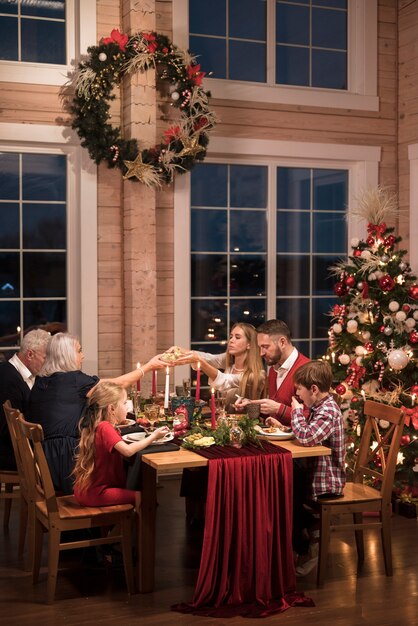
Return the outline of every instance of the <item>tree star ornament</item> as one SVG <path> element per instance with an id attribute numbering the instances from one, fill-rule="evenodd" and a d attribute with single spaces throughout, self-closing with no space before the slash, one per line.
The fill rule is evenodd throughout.
<path id="1" fill-rule="evenodd" d="M 72 126 L 77 132 L 92 159 L 98 164 L 104 161 L 111 168 L 118 167 L 122 172 L 123 178 L 141 182 L 152 188 L 171 183 L 175 174 L 189 171 L 197 161 L 202 161 L 205 157 L 210 133 L 216 123 L 216 117 L 209 107 L 209 94 L 201 85 L 205 74 L 192 54 L 175 46 L 166 36 L 155 32 L 139 32 L 129 37 L 113 28 L 110 37 L 103 38 L 98 45 L 88 47 L 88 57 L 79 64 L 72 81 L 75 93 L 69 107 L 72 114 Z M 123 140 L 120 129 L 111 125 L 110 102 L 115 99 L 114 89 L 124 76 L 150 70 L 156 71 L 156 87 L 163 97 L 167 98 L 167 82 L 172 110 L 177 110 L 171 121 L 171 127 L 179 128 L 177 133 L 165 133 L 159 143 L 154 146 L 140 150 L 136 139 Z"/>

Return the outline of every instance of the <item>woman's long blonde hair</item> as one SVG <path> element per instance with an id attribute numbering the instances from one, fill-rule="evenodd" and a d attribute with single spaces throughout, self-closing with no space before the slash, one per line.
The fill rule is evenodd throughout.
<path id="1" fill-rule="evenodd" d="M 241 328 L 249 344 L 244 364 L 244 370 L 239 387 L 239 394 L 244 397 L 251 399 L 256 399 L 260 398 L 263 391 L 265 380 L 263 365 L 257 341 L 257 332 L 253 325 L 244 322 L 234 324 L 231 329 L 231 333 L 237 328 Z M 234 358 L 227 350 L 226 357 L 226 368 L 232 368 L 234 362 Z"/>
<path id="2" fill-rule="evenodd" d="M 75 487 L 80 491 L 86 490 L 90 483 L 95 463 L 95 435 L 98 424 L 103 421 L 109 421 L 109 405 L 117 405 L 124 396 L 125 392 L 123 388 L 112 382 L 103 381 L 98 383 L 92 392 L 87 409 L 79 422 L 80 440 L 75 459 L 75 466 L 73 472 L 75 479 Z"/>

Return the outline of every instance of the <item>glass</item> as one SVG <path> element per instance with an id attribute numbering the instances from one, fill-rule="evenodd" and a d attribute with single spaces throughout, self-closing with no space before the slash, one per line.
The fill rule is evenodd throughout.
<path id="1" fill-rule="evenodd" d="M 228 27 L 229 25 L 229 37 L 254 40 L 266 40 L 266 4 L 265 0 L 229 0 L 228 4 L 229 12 Z"/>
<path id="2" fill-rule="evenodd" d="M 310 210 L 311 204 L 310 196 L 311 180 L 311 170 L 304 168 L 299 168 L 277 167 L 277 209 L 304 210 Z"/>
<path id="3" fill-rule="evenodd" d="M 266 255 L 246 255 L 230 256 L 230 295 L 253 296 L 266 296 Z"/>
<path id="4" fill-rule="evenodd" d="M 193 299 L 191 303 L 191 342 L 198 342 L 205 341 L 212 342 L 226 341 L 227 337 L 227 300 L 209 300 Z"/>
<path id="5" fill-rule="evenodd" d="M 347 89 L 347 54 L 342 52 L 321 50 L 312 50 L 312 86 L 316 87 L 342 90 Z"/>
<path id="6" fill-rule="evenodd" d="M 278 3 L 276 6 L 276 41 L 282 43 L 286 43 L 294 45 L 309 45 L 310 31 L 310 11 L 309 7 L 294 6 L 287 4 Z"/>
<path id="7" fill-rule="evenodd" d="M 309 252 L 310 248 L 310 227 L 311 217 L 309 212 L 282 210 L 278 210 L 277 215 L 276 229 L 277 231 L 277 248 L 281 253 L 286 252 L 299 252 L 297 253 Z"/>
<path id="8" fill-rule="evenodd" d="M 309 86 L 309 50 L 305 48 L 293 47 L 281 45 L 276 45 L 276 83 L 279 84 L 301 86 Z"/>
<path id="9" fill-rule="evenodd" d="M 19 272 L 20 264 L 18 252 L 0 252 L 0 299 L 20 297 L 20 283 Z"/>
<path id="10" fill-rule="evenodd" d="M 224 164 L 208 164 L 197 164 L 193 169 L 191 173 L 191 206 L 218 207 L 226 207 L 228 198 L 228 166 Z"/>
<path id="11" fill-rule="evenodd" d="M 33 300 L 24 302 L 23 309 L 23 328 L 26 330 L 31 327 L 35 327 L 40 325 L 45 326 L 47 331 L 54 332 L 66 332 L 67 328 L 66 322 L 67 320 L 67 304 L 66 300 L 52 300 L 42 301 Z"/>
<path id="12" fill-rule="evenodd" d="M 227 295 L 227 256 L 218 254 L 192 254 L 191 259 L 191 296 L 218 297 Z"/>
<path id="13" fill-rule="evenodd" d="M 346 51 L 347 47 L 347 13 L 344 11 L 338 11 L 326 9 L 312 8 L 312 45 L 316 47 L 338 49 Z"/>
<path id="14" fill-rule="evenodd" d="M 8 302 L 0 301 L 0 346 L 5 346 L 18 345 L 20 341 L 20 335 L 17 329 L 20 324 L 20 307 L 19 302 Z"/>
<path id="15" fill-rule="evenodd" d="M 310 259 L 309 255 L 292 256 L 279 254 L 277 257 L 276 279 L 277 283 L 276 287 L 278 296 L 308 295 L 310 291 Z"/>
<path id="16" fill-rule="evenodd" d="M 50 249 L 66 249 L 66 208 L 65 204 L 37 204 L 23 203 L 23 248 Z"/>
<path id="17" fill-rule="evenodd" d="M 21 23 L 21 31 L 22 61 L 31 62 L 49 63 L 63 65 L 66 63 L 66 32 L 65 23 L 61 22 L 27 19 L 22 18 Z"/>
<path id="18" fill-rule="evenodd" d="M 267 202 L 268 168 L 263 166 L 230 165 L 230 206 L 236 208 L 266 208 Z"/>
<path id="19" fill-rule="evenodd" d="M 266 298 L 259 298 L 255 299 L 230 299 L 230 327 L 237 322 L 244 321 L 251 324 L 255 327 L 257 327 L 266 320 Z"/>
<path id="20" fill-rule="evenodd" d="M 12 153 L 0 153 L 0 200 L 19 200 L 19 155 Z"/>
<path id="21" fill-rule="evenodd" d="M 24 297 L 66 297 L 66 254 L 53 252 L 43 253 L 41 252 L 23 253 L 23 275 Z"/>
<path id="22" fill-rule="evenodd" d="M 210 69 L 213 78 L 222 79 L 226 79 L 227 75 L 226 58 L 226 41 L 223 39 L 190 35 L 189 40 L 189 47 L 196 55 L 198 50 L 199 62 L 204 72 L 205 68 Z"/>
<path id="23" fill-rule="evenodd" d="M 63 0 L 59 1 L 55 0 L 42 0 L 42 2 L 21 2 L 21 11 L 22 15 L 29 15 L 38 17 L 42 17 L 58 19 L 65 19 L 65 3 Z"/>
<path id="24" fill-rule="evenodd" d="M 348 178 L 348 172 L 345 170 L 319 169 L 312 169 L 313 198 L 313 209 L 316 210 L 333 212 L 338 211 L 345 212 L 347 204 Z"/>
<path id="25" fill-rule="evenodd" d="M 266 44 L 262 44 L 253 42 L 244 42 L 229 40 L 229 79 L 232 80 L 258 82 L 266 82 Z"/>
<path id="26" fill-rule="evenodd" d="M 217 418 L 218 419 L 222 417 L 225 417 L 226 397 L 225 396 L 222 392 L 217 390 L 215 393 L 215 414 Z"/>
<path id="27" fill-rule="evenodd" d="M 0 221 L 1 225 L 0 234 L 0 248 L 19 249 L 19 205 L 16 203 L 0 203 Z"/>
<path id="28" fill-rule="evenodd" d="M 67 161 L 65 155 L 57 155 L 23 154 L 22 161 L 22 167 L 23 179 L 22 183 L 23 193 L 23 199 L 31 201 L 66 201 L 66 169 Z"/>
<path id="29" fill-rule="evenodd" d="M 189 29 L 190 33 L 195 33 L 218 36 L 226 36 L 226 0 L 211 0 L 211 2 L 202 2 L 202 0 L 189 0 Z M 193 52 L 193 46 L 189 47 Z"/>
<path id="30" fill-rule="evenodd" d="M 233 421 L 230 430 L 230 443 L 233 447 L 240 448 L 242 447 L 244 438 L 244 433 L 240 427 L 239 426 L 237 420 Z"/>
<path id="31" fill-rule="evenodd" d="M 345 254 L 347 243 L 347 224 L 344 213 L 331 213 L 315 212 L 313 216 L 313 251 L 323 253 L 338 253 Z"/>
<path id="32" fill-rule="evenodd" d="M 182 382 L 183 394 L 188 397 L 191 395 L 191 379 L 189 378 L 184 378 Z"/>
<path id="33" fill-rule="evenodd" d="M 265 252 L 267 248 L 267 220 L 266 211 L 252 211 L 230 210 L 230 251 L 237 250 L 247 252 Z"/>
<path id="34" fill-rule="evenodd" d="M 227 250 L 227 222 L 228 216 L 226 208 L 222 210 L 214 209 L 191 209 L 191 251 L 219 252 Z"/>
<path id="35" fill-rule="evenodd" d="M 5 60 L 18 61 L 18 20 L 14 17 L 1 17 L 0 22 L 0 59 Z"/>
<path id="36" fill-rule="evenodd" d="M 156 404 L 145 404 L 144 407 L 144 412 L 146 417 L 149 421 L 150 422 L 153 429 L 155 428 L 157 423 L 158 423 L 160 416 L 160 405 Z"/>
<path id="37" fill-rule="evenodd" d="M 310 336 L 310 300 L 307 298 L 303 298 L 297 299 L 295 298 L 277 299 L 276 318 L 284 320 L 288 323 L 293 338 L 305 338 Z"/>

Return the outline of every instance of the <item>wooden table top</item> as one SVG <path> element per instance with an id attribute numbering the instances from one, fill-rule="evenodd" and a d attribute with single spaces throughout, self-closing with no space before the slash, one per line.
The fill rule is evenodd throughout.
<path id="1" fill-rule="evenodd" d="M 181 448 L 177 451 L 148 454 L 142 455 L 142 461 L 156 470 L 160 473 L 169 472 L 179 469 L 197 467 L 205 467 L 208 463 L 208 459 L 190 450 Z M 292 458 L 303 458 L 319 456 L 327 456 L 331 454 L 331 449 L 321 445 L 309 447 L 303 446 L 295 440 L 287 440 L 278 442 L 269 441 L 273 444 L 289 450 L 292 454 Z"/>

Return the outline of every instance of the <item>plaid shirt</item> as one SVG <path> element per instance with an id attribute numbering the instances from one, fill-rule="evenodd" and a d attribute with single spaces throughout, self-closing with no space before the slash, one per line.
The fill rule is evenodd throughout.
<path id="1" fill-rule="evenodd" d="M 331 448 L 331 456 L 312 457 L 308 461 L 312 474 L 312 492 L 314 500 L 321 494 L 330 493 L 338 495 L 342 494 L 345 483 L 345 434 L 342 414 L 332 395 L 328 395 L 315 406 L 311 407 L 308 418 L 303 415 L 303 409 L 293 409 L 291 415 L 291 423 L 293 432 L 298 441 L 304 446 L 312 446 L 321 444 Z"/>

